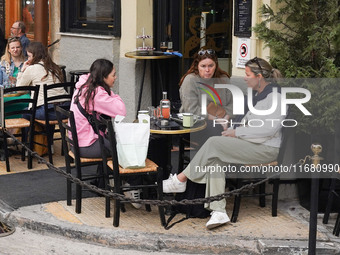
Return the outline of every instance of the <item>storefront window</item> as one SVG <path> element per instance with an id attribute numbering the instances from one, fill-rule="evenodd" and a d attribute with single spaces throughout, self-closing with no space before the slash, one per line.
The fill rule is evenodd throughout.
<path id="1" fill-rule="evenodd" d="M 34 34 L 34 7 L 35 1 L 23 0 L 22 1 L 22 21 L 25 23 L 26 27 L 26 33 L 29 34 Z"/>
<path id="2" fill-rule="evenodd" d="M 120 36 L 120 0 L 80 0 L 72 1 L 62 0 L 61 5 L 62 12 L 61 15 L 61 24 L 62 32 L 88 33 L 91 34 L 106 34 L 111 35 Z"/>
<path id="3" fill-rule="evenodd" d="M 207 1 L 185 0 L 184 13 L 185 17 L 184 20 L 188 20 L 185 25 L 184 32 L 184 55 L 186 58 L 190 58 L 201 48 L 206 48 L 213 49 L 216 51 L 219 58 L 226 58 L 230 57 L 231 52 L 231 32 L 232 0 L 215 0 Z"/>

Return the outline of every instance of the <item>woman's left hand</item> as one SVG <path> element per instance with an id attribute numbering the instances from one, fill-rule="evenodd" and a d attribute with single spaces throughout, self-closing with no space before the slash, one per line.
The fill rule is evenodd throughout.
<path id="1" fill-rule="evenodd" d="M 226 130 L 222 132 L 222 136 L 232 137 L 236 137 L 235 133 L 235 129 L 226 129 Z"/>

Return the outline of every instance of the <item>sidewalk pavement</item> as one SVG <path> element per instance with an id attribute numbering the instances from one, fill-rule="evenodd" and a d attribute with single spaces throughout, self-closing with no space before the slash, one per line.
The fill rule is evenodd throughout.
<path id="1" fill-rule="evenodd" d="M 121 214 L 120 226 L 116 229 L 112 224 L 112 213 L 110 218 L 105 218 L 104 213 L 105 206 L 103 197 L 83 199 L 82 214 L 75 214 L 74 201 L 72 206 L 67 206 L 65 201 L 61 201 L 24 207 L 15 210 L 0 202 L 0 220 L 12 225 L 30 229 L 42 234 L 61 235 L 73 239 L 123 249 L 134 249 L 152 251 L 165 251 L 182 253 L 210 254 L 307 254 L 308 238 L 308 226 L 309 212 L 300 206 L 297 200 L 288 202 L 280 201 L 277 217 L 272 217 L 270 205 L 264 208 L 259 207 L 257 199 L 248 198 L 243 200 L 238 221 L 209 231 L 205 227 L 206 219 L 191 218 L 175 225 L 169 231 L 161 227 L 157 207 L 152 207 L 152 212 L 148 212 L 143 208 L 138 210 L 130 205 L 126 205 L 126 212 Z M 317 254 L 340 254 L 340 239 L 332 235 L 332 230 L 336 215 L 332 215 L 328 225 L 322 224 L 321 213 L 318 224 L 317 243 Z M 231 217 L 232 201 L 228 201 L 227 211 Z M 180 219 L 184 215 L 177 215 L 173 221 Z"/>
<path id="2" fill-rule="evenodd" d="M 168 252 L 203 254 L 307 254 L 309 227 L 309 212 L 302 207 L 297 200 L 291 199 L 284 201 L 279 201 L 278 217 L 271 217 L 271 202 L 267 200 L 267 207 L 261 208 L 258 203 L 258 199 L 252 198 L 246 198 L 242 199 L 240 212 L 237 223 L 229 223 L 213 230 L 207 230 L 205 224 L 208 219 L 191 218 L 177 224 L 167 231 L 161 226 L 157 208 L 152 206 L 152 212 L 147 212 L 143 207 L 138 210 L 127 203 L 125 212 L 120 215 L 120 224 L 118 228 L 113 227 L 112 208 L 110 218 L 105 218 L 105 197 L 95 197 L 83 199 L 81 214 L 75 214 L 74 201 L 71 206 L 66 206 L 66 200 L 35 205 L 14 209 L 2 202 L 0 193 L 0 220 L 8 224 L 29 229 L 45 235 L 61 235 L 71 239 L 91 243 L 96 243 L 113 248 Z M 336 215 L 332 213 L 328 225 L 322 223 L 323 214 L 319 214 L 317 240 L 317 254 L 340 254 L 340 239 L 332 234 Z M 12 174 L 28 171 L 19 157 L 11 157 Z M 63 165 L 63 158 L 59 155 L 59 146 L 54 157 L 55 164 L 58 168 Z M 233 198 L 228 198 L 227 203 L 227 214 L 232 215 Z M 39 169 L 46 169 L 45 165 L 34 162 L 32 171 Z M 0 176 L 6 174 L 3 162 L 0 162 Z M 172 222 L 181 219 L 185 215 L 178 214 Z"/>

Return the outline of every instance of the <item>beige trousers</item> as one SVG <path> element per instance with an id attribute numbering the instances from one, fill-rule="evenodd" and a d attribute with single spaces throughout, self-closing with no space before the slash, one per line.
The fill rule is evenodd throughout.
<path id="1" fill-rule="evenodd" d="M 223 166 L 227 166 L 230 164 L 258 164 L 271 162 L 277 159 L 279 148 L 249 142 L 241 139 L 221 136 L 215 136 L 209 138 L 193 158 L 188 166 L 182 171 L 187 178 L 196 183 L 206 184 L 206 188 L 205 197 L 213 196 L 221 194 L 225 192 L 226 178 L 228 178 L 228 173 L 224 171 L 217 171 Z M 226 203 L 225 198 L 219 201 L 215 201 L 205 205 L 205 208 L 213 211 L 226 212 Z"/>

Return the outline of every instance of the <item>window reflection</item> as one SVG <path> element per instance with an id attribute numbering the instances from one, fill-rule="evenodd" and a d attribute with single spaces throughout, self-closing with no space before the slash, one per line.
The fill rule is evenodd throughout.
<path id="1" fill-rule="evenodd" d="M 78 15 L 78 19 L 85 22 L 85 21 L 100 22 L 113 22 L 113 15 L 114 17 L 113 6 L 114 4 L 112 0 L 78 0 L 78 8 L 79 12 Z"/>
<path id="2" fill-rule="evenodd" d="M 190 58 L 201 48 L 214 49 L 220 59 L 230 57 L 231 41 L 231 24 L 232 2 L 231 0 L 213 0 L 209 1 L 187 0 L 185 2 L 185 20 L 188 20 L 185 26 L 184 37 L 185 42 L 184 57 L 186 58 Z"/>
<path id="3" fill-rule="evenodd" d="M 22 19 L 26 26 L 26 33 L 34 34 L 34 7 L 35 1 L 33 0 L 22 0 Z"/>

